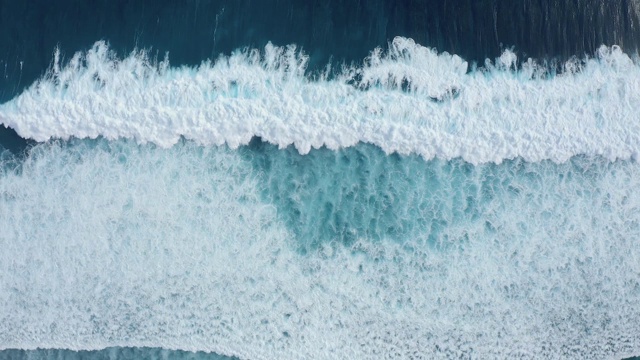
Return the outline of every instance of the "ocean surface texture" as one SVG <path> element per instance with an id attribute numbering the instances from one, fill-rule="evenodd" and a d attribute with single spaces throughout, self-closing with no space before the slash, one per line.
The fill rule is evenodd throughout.
<path id="1" fill-rule="evenodd" d="M 640 1 L 633 0 L 456 0 L 348 0 L 29 1 L 0 1 L 0 359 L 488 359 L 621 359 L 640 355 Z"/>

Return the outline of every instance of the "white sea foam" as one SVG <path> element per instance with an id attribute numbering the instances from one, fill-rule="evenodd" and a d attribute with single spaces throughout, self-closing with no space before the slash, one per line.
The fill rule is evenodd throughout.
<path id="1" fill-rule="evenodd" d="M 19 170 L 0 173 L 0 348 L 53 348 L 96 349 L 112 346 L 146 346 L 209 351 L 250 359 L 421 358 L 559 358 L 600 359 L 640 353 L 640 191 L 640 166 L 636 163 L 586 159 L 583 163 L 551 164 L 504 163 L 486 191 L 477 195 L 487 198 L 477 218 L 463 224 L 451 224 L 443 232 L 451 246 L 437 250 L 416 242 L 402 245 L 394 241 L 361 239 L 349 247 L 331 243 L 305 255 L 295 252 L 296 237 L 279 222 L 274 207 L 260 202 L 261 182 L 246 159 L 224 147 L 199 147 L 183 142 L 169 149 L 105 141 L 77 146 L 38 145 Z M 481 178 L 465 180 L 479 188 Z M 494 190 L 508 195 L 492 198 Z"/>
<path id="2" fill-rule="evenodd" d="M 375 144 L 387 152 L 416 153 L 428 158 L 450 159 L 460 157 L 474 164 L 518 157 L 531 161 L 548 159 L 561 163 L 576 154 L 596 154 L 612 159 L 636 158 L 640 145 L 640 67 L 617 47 L 601 47 L 592 59 L 568 62 L 562 75 L 548 76 L 544 67 L 529 59 L 519 63 L 516 54 L 507 50 L 493 63 L 487 62 L 481 70 L 468 71 L 469 65 L 461 58 L 417 45 L 411 39 L 395 38 L 386 52 L 375 50 L 361 67 L 343 69 L 334 79 L 323 75 L 313 80 L 304 74 L 307 58 L 293 47 L 268 46 L 262 51 L 254 50 L 241 52 L 192 68 L 171 68 L 167 60 L 153 64 L 144 52 L 136 52 L 124 59 L 117 59 L 102 41 L 86 52 L 76 54 L 68 65 L 62 66 L 57 53 L 50 74 L 16 98 L 0 107 L 0 123 L 13 128 L 22 136 L 40 141 L 56 138 L 132 138 L 141 143 L 152 142 L 166 148 L 174 145 L 181 136 L 201 144 L 227 144 L 233 148 L 247 143 L 254 134 L 282 147 L 292 144 L 302 153 L 324 145 L 332 149 L 351 146 L 361 141 Z"/>

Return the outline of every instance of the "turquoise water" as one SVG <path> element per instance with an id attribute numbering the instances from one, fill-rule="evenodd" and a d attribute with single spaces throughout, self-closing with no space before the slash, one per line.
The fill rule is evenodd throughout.
<path id="1" fill-rule="evenodd" d="M 419 156 L 388 155 L 373 145 L 364 144 L 338 151 L 320 149 L 303 156 L 292 147 L 282 150 L 256 139 L 248 147 L 239 150 L 251 163 L 264 189 L 262 195 L 264 201 L 275 204 L 279 216 L 303 243 L 299 246 L 315 248 L 321 243 L 334 242 L 349 246 L 362 237 L 374 241 L 391 239 L 400 243 L 411 242 L 438 248 L 453 244 L 463 245 L 469 234 L 453 237 L 445 231 L 453 227 L 484 227 L 487 233 L 497 231 L 487 217 L 491 209 L 506 207 L 513 199 L 526 198 L 541 205 L 554 189 L 561 189 L 562 185 L 575 187 L 576 196 L 570 201 L 577 201 L 595 191 L 602 172 L 613 166 L 601 158 L 576 157 L 568 163 L 559 165 L 548 162 L 532 164 L 519 159 L 509 160 L 500 165 L 491 164 L 475 166 L 458 159 L 450 161 L 433 160 L 426 162 Z"/>

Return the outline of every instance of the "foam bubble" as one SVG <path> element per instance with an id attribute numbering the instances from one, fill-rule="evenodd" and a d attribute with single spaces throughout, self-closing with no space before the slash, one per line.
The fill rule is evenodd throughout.
<path id="1" fill-rule="evenodd" d="M 448 246 L 426 247 L 412 231 L 405 240 L 359 238 L 347 245 L 327 241 L 305 255 L 296 251 L 297 237 L 276 215 L 284 209 L 262 201 L 263 177 L 241 152 L 181 142 L 169 149 L 123 141 L 75 141 L 71 144 L 38 144 L 19 168 L 2 167 L 0 182 L 0 348 L 51 348 L 98 349 L 113 346 L 143 346 L 208 351 L 245 358 L 296 358 L 465 357 L 608 358 L 640 353 L 640 256 L 639 165 L 634 162 L 610 162 L 602 158 L 578 157 L 564 164 L 513 162 L 481 166 L 468 174 L 452 173 L 452 184 L 462 179 L 482 202 L 475 216 L 452 221 L 441 234 Z M 434 167 L 434 162 L 410 163 L 414 166 Z"/>
<path id="2" fill-rule="evenodd" d="M 395 38 L 386 53 L 376 49 L 361 67 L 346 67 L 333 77 L 321 73 L 316 79 L 305 75 L 307 57 L 293 46 L 277 47 L 270 44 L 262 51 L 244 50 L 194 68 L 171 68 L 167 59 L 160 62 L 151 61 L 145 53 L 138 51 L 123 59 L 116 58 L 105 43 L 99 41 L 87 53 L 78 53 L 63 67 L 56 56 L 51 72 L 18 97 L 0 107 L 0 123 L 13 128 L 23 137 L 44 141 L 53 138 L 128 138 L 169 148 L 183 137 L 204 145 L 228 145 L 233 148 L 248 143 L 254 135 L 282 147 L 292 144 L 302 153 L 323 146 L 336 149 L 364 142 L 375 144 L 387 152 L 416 153 L 428 159 L 435 157 L 449 159 L 458 157 L 475 164 L 521 157 L 528 161 L 551 160 L 562 163 L 575 154 L 599 155 L 612 160 L 634 158 L 638 153 L 640 131 L 637 119 L 640 108 L 640 68 L 618 47 L 601 47 L 594 58 L 567 62 L 563 75 L 555 75 L 529 58 L 518 67 L 516 54 L 507 49 L 495 63 L 487 62 L 485 68 L 468 72 L 468 63 L 457 56 L 437 52 L 414 43 L 411 39 Z"/>

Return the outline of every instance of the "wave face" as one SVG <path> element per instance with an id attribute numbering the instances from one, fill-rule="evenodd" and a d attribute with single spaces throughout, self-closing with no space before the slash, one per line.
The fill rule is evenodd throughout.
<path id="1" fill-rule="evenodd" d="M 61 66 L 58 52 L 49 74 L 15 99 L 0 107 L 0 123 L 14 129 L 23 137 L 43 141 L 53 138 L 130 138 L 142 143 L 152 142 L 163 147 L 173 146 L 183 137 L 203 145 L 228 145 L 232 148 L 247 144 L 255 135 L 284 149 L 292 143 L 302 154 L 323 146 L 333 150 L 364 142 L 377 145 L 386 152 L 415 153 L 427 158 L 462 159 L 473 164 L 502 161 L 519 157 L 527 161 L 551 160 L 561 163 L 578 154 L 603 156 L 611 160 L 636 158 L 640 142 L 640 129 L 636 119 L 640 109 L 640 67 L 617 47 L 600 48 L 595 58 L 565 63 L 563 74 L 556 74 L 530 60 L 518 63 L 516 55 L 508 50 L 481 70 L 469 69 L 468 63 L 456 55 L 442 54 L 416 44 L 410 39 L 396 37 L 386 52 L 374 50 L 361 67 L 346 67 L 333 77 L 328 69 L 313 79 L 305 75 L 307 57 L 293 47 L 266 46 L 263 51 L 247 50 L 195 67 L 170 68 L 168 60 L 152 63 L 144 52 L 135 52 L 125 59 L 118 59 L 102 41 L 85 53 L 77 53 L 66 66 Z"/>
<path id="2" fill-rule="evenodd" d="M 205 147 L 183 140 L 169 148 L 103 139 L 37 144 L 22 162 L 3 163 L 0 178 L 0 348 L 49 348 L 100 349 L 112 346 L 143 346 L 211 352 L 243 358 L 295 358 L 466 357 L 607 358 L 638 353 L 640 326 L 640 195 L 637 191 L 640 169 L 635 161 L 610 161 L 602 157 L 578 156 L 558 165 L 550 161 L 531 163 L 520 159 L 476 166 L 461 161 L 425 160 L 417 156 L 389 155 L 371 145 L 361 144 L 342 150 L 315 149 L 303 156 L 292 148 L 282 149 L 256 140 L 235 150 L 224 147 Z"/>

